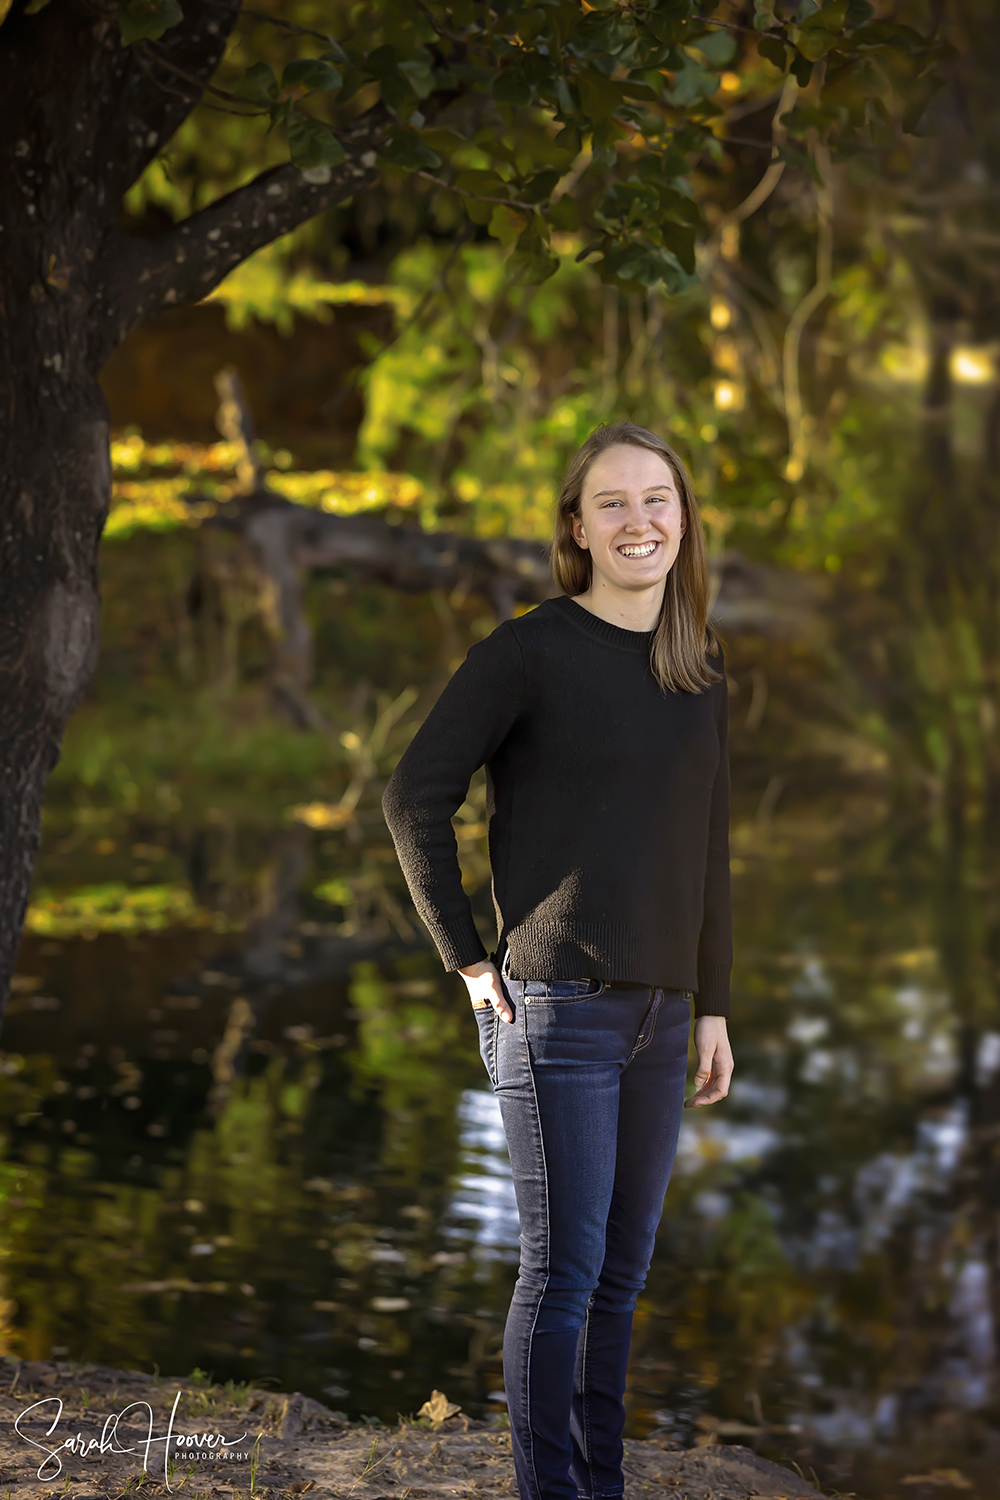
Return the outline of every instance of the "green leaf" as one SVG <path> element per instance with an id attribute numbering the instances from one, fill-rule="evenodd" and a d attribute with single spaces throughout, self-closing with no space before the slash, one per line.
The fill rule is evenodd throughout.
<path id="1" fill-rule="evenodd" d="M 874 14 L 874 7 L 866 0 L 850 0 L 845 17 L 845 28 L 852 31 L 867 23 Z"/>
<path id="2" fill-rule="evenodd" d="M 782 123 L 790 136 L 803 138 L 810 129 L 815 129 L 821 134 L 842 115 L 843 111 L 831 106 L 808 107 L 799 106 L 782 117 Z M 881 101 L 876 98 L 874 102 L 876 107 L 881 107 Z"/>
<path id="3" fill-rule="evenodd" d="M 415 93 L 409 80 L 399 69 L 395 68 L 380 75 L 379 82 L 382 100 L 392 109 L 406 116 L 412 112 L 417 102 Z"/>
<path id="4" fill-rule="evenodd" d="M 467 216 L 473 223 L 487 228 L 492 218 L 493 205 L 473 197 L 463 196 L 463 206 Z"/>
<path id="5" fill-rule="evenodd" d="M 123 45 L 129 45 L 140 39 L 157 40 L 169 29 L 183 21 L 183 12 L 177 0 L 119 0 L 117 14 Z"/>
<path id="6" fill-rule="evenodd" d="M 564 166 L 564 170 L 568 169 L 582 148 L 582 137 L 579 129 L 566 124 L 561 131 L 551 140 L 550 145 L 548 159 Z"/>
<path id="7" fill-rule="evenodd" d="M 260 103 L 273 104 L 279 100 L 279 88 L 274 72 L 266 62 L 261 61 L 254 64 L 246 70 L 235 86 L 235 92 L 241 96 Z"/>
<path id="8" fill-rule="evenodd" d="M 675 72 L 673 84 L 669 93 L 670 101 L 677 106 L 684 108 L 712 95 L 717 89 L 719 84 L 718 75 L 707 70 L 690 58 L 685 56 L 684 66 Z"/>
<path id="9" fill-rule="evenodd" d="M 841 40 L 848 7 L 848 0 L 832 0 L 802 22 L 797 43 L 799 49 L 806 58 L 815 61 L 824 56 Z"/>
<path id="10" fill-rule="evenodd" d="M 527 180 L 519 191 L 517 196 L 530 203 L 536 203 L 548 198 L 562 174 L 556 170 L 546 170 L 536 174 Z"/>
<path id="11" fill-rule="evenodd" d="M 830 1 L 804 20 L 801 24 L 803 30 L 819 29 L 838 32 L 843 28 L 847 12 L 849 0 L 828 0 Z"/>
<path id="12" fill-rule="evenodd" d="M 764 36 L 759 43 L 757 50 L 760 55 L 784 73 L 787 63 L 787 57 L 785 45 L 778 37 Z"/>
<path id="13" fill-rule="evenodd" d="M 492 96 L 499 103 L 503 103 L 513 106 L 524 106 L 531 103 L 532 95 L 531 85 L 522 68 L 516 64 L 503 68 L 494 79 L 491 89 Z"/>
<path id="14" fill-rule="evenodd" d="M 944 85 L 946 79 L 932 72 L 921 80 L 908 98 L 901 122 L 902 130 L 908 134 L 921 134 L 918 127 L 930 103 Z"/>
<path id="15" fill-rule="evenodd" d="M 497 173 L 482 169 L 466 169 L 459 172 L 455 180 L 455 187 L 460 193 L 501 198 L 509 196 L 509 187 Z"/>
<path id="16" fill-rule="evenodd" d="M 591 120 L 605 119 L 611 115 L 621 106 L 624 96 L 624 85 L 622 81 L 613 80 L 595 72 L 588 72 L 578 76 L 576 81 L 583 110 Z"/>
<path id="17" fill-rule="evenodd" d="M 554 229 L 565 232 L 575 232 L 580 226 L 580 217 L 578 205 L 574 199 L 567 194 L 550 207 L 547 213 L 548 220 Z"/>
<path id="18" fill-rule="evenodd" d="M 393 165 L 412 171 L 423 169 L 434 170 L 442 165 L 441 158 L 412 130 L 403 128 L 395 130 L 381 153 L 383 159 Z"/>
<path id="19" fill-rule="evenodd" d="M 634 242 L 626 245 L 614 244 L 609 247 L 601 267 L 602 279 L 618 282 L 627 291 L 633 283 L 651 287 L 662 281 L 670 293 L 678 294 L 690 286 L 692 278 L 680 264 L 677 256 L 669 250 Z"/>
<path id="20" fill-rule="evenodd" d="M 721 68 L 731 62 L 737 51 L 737 42 L 732 33 L 726 30 L 717 30 L 694 40 L 692 45 L 705 55 L 708 60 L 714 67 Z"/>
<path id="21" fill-rule="evenodd" d="M 35 15 L 45 8 L 52 0 L 30 0 L 30 3 L 26 5 L 24 15 Z M 10 7 L 10 0 L 7 0 L 6 7 L 0 5 L 0 9 L 4 14 Z"/>
<path id="22" fill-rule="evenodd" d="M 514 244 L 525 227 L 525 217 L 524 213 L 504 205 L 497 205 L 493 208 L 488 225 L 489 234 L 505 247 Z"/>
<path id="23" fill-rule="evenodd" d="M 527 249 L 518 249 L 513 252 L 506 262 L 506 269 L 509 280 L 519 285 L 538 285 L 545 281 L 559 269 L 559 258 L 539 250 Z"/>
<path id="24" fill-rule="evenodd" d="M 345 158 L 344 149 L 332 130 L 322 122 L 298 110 L 293 110 L 288 118 L 288 136 L 291 162 L 301 170 L 329 169 L 342 163 Z"/>
<path id="25" fill-rule="evenodd" d="M 363 61 L 366 70 L 376 77 L 380 77 L 384 74 L 395 69 L 397 58 L 396 48 L 390 44 L 385 44 L 373 50 Z"/>
<path id="26" fill-rule="evenodd" d="M 795 50 L 792 60 L 790 70 L 800 87 L 804 88 L 809 84 L 814 64 L 799 51 Z"/>
<path id="27" fill-rule="evenodd" d="M 695 228 L 691 225 L 683 225 L 668 220 L 661 225 L 665 247 L 675 255 L 683 270 L 692 276 L 695 271 Z"/>
<path id="28" fill-rule="evenodd" d="M 670 14 L 654 11 L 644 11 L 639 17 L 644 29 L 648 29 L 662 45 L 674 45 L 683 40 L 686 26 L 686 17 L 678 7 Z"/>
<path id="29" fill-rule="evenodd" d="M 803 56 L 812 61 L 817 61 L 833 48 L 839 39 L 839 34 L 821 29 L 816 29 L 809 31 L 804 30 L 799 34 L 798 47 Z"/>
<path id="30" fill-rule="evenodd" d="M 434 72 L 427 62 L 421 59 L 409 59 L 398 64 L 398 71 L 405 76 L 413 90 L 419 99 L 424 99 L 432 93 L 435 86 Z"/>
<path id="31" fill-rule="evenodd" d="M 458 147 L 464 143 L 464 138 L 451 128 L 427 128 L 421 132 L 421 137 L 426 145 L 444 156 L 451 156 Z"/>
<path id="32" fill-rule="evenodd" d="M 556 87 L 556 99 L 560 113 L 564 116 L 569 116 L 578 112 L 581 107 L 580 91 L 563 77 L 559 77 Z"/>
<path id="33" fill-rule="evenodd" d="M 339 91 L 343 82 L 340 72 L 327 61 L 316 59 L 302 59 L 290 62 L 285 68 L 282 75 L 281 86 L 283 90 L 298 88 L 304 88 L 309 91 Z"/>
<path id="34" fill-rule="evenodd" d="M 755 29 L 759 31 L 766 31 L 779 24 L 775 12 L 775 0 L 756 0 L 753 23 Z"/>
<path id="35" fill-rule="evenodd" d="M 658 187 L 658 195 L 662 211 L 672 219 L 688 225 L 696 226 L 702 221 L 697 203 L 692 199 L 672 188 L 666 185 Z"/>
<path id="36" fill-rule="evenodd" d="M 512 14 L 510 18 L 511 25 L 523 42 L 530 42 L 550 25 L 549 18 L 546 14 L 546 8 L 538 4 L 526 6 Z"/>

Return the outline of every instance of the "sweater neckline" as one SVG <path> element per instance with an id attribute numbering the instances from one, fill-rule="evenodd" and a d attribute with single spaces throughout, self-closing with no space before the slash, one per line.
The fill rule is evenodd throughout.
<path id="1" fill-rule="evenodd" d="M 624 629 L 602 619 L 567 595 L 550 598 L 550 603 L 559 609 L 570 622 L 594 638 L 621 649 L 648 654 L 656 630 L 638 631 Z"/>

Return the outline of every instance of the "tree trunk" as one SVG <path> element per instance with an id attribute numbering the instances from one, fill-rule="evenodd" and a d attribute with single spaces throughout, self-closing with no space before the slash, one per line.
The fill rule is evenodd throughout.
<path id="1" fill-rule="evenodd" d="M 49 366 L 40 388 L 20 400 L 13 390 L 5 403 L 9 420 L 0 461 L 0 573 L 5 581 L 0 600 L 0 670 L 3 682 L 3 714 L 0 726 L 3 790 L 0 800 L 0 995 L 5 993 L 14 968 L 38 845 L 42 800 L 48 774 L 57 761 L 65 724 L 85 690 L 97 659 L 99 625 L 98 546 L 109 497 L 108 423 L 103 398 L 93 373 Z"/>

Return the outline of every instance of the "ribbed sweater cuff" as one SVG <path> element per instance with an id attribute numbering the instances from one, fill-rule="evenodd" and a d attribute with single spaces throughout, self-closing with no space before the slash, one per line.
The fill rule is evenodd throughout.
<path id="1" fill-rule="evenodd" d="M 452 972 L 479 962 L 489 957 L 470 912 L 467 919 L 461 919 L 449 924 L 448 928 L 433 930 L 432 934 L 446 971 Z"/>
<path id="2" fill-rule="evenodd" d="M 696 1018 L 703 1015 L 716 1015 L 729 1018 L 730 1014 L 730 979 L 731 965 L 708 965 L 699 969 L 698 980 L 698 989 L 694 996 L 694 1014 Z"/>

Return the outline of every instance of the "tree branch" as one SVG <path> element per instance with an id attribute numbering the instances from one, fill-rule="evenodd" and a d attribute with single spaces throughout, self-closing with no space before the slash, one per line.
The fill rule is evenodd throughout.
<path id="1" fill-rule="evenodd" d="M 513 198 L 501 198 L 458 189 L 455 185 L 425 170 L 418 169 L 417 176 L 462 197 L 485 203 L 491 203 L 527 211 L 531 213 L 545 206 L 550 200 L 546 199 L 532 204 Z"/>
<path id="2" fill-rule="evenodd" d="M 265 12 L 249 9 L 239 5 L 239 16 L 262 21 L 275 27 L 296 35 L 308 36 L 326 43 L 328 47 L 333 48 L 339 44 L 330 34 L 322 32 Z M 216 8 L 227 8 L 223 0 L 203 0 L 204 3 Z"/>
<path id="3" fill-rule="evenodd" d="M 199 78 L 172 62 L 166 57 L 157 52 L 151 44 L 139 41 L 135 46 L 150 63 L 158 66 L 195 88 L 196 92 L 192 99 L 192 106 L 202 101 L 203 94 L 207 93 L 213 96 L 241 106 L 241 117 L 270 115 L 270 108 L 263 106 L 255 106 L 252 101 L 216 86 Z"/>
<path id="4" fill-rule="evenodd" d="M 119 232 L 112 238 L 98 271 L 105 310 L 106 350 L 108 354 L 131 329 L 163 310 L 201 300 L 235 267 L 253 253 L 317 214 L 341 202 L 377 179 L 373 161 L 391 125 L 387 112 L 377 107 L 359 118 L 340 139 L 346 153 L 343 164 L 328 170 L 328 181 L 310 181 L 290 163 L 271 169 L 155 238 L 139 238 Z"/>
<path id="5" fill-rule="evenodd" d="M 119 109 L 118 141 L 107 151 L 108 191 L 117 196 L 128 190 L 198 104 L 224 57 L 227 40 L 239 16 L 239 0 L 223 0 L 219 5 L 207 6 L 204 0 L 185 0 L 183 22 L 167 31 L 154 48 L 147 43 L 125 47 L 120 44 L 108 50 L 109 63 L 123 74 L 123 91 Z M 184 76 L 194 94 L 173 93 L 149 72 L 153 60 L 177 76 Z"/>

